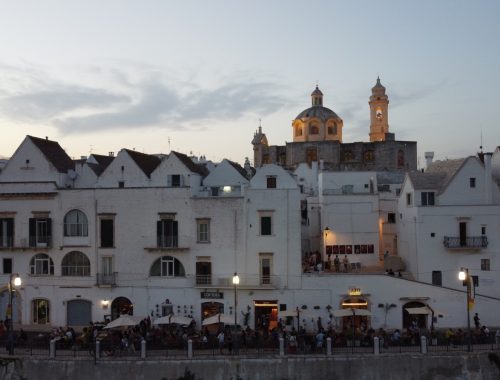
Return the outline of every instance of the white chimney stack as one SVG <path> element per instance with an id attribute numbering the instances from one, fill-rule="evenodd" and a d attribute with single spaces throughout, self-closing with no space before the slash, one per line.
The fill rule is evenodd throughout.
<path id="1" fill-rule="evenodd" d="M 432 163 L 434 156 L 434 152 L 425 152 L 426 168 L 427 170 Z"/>

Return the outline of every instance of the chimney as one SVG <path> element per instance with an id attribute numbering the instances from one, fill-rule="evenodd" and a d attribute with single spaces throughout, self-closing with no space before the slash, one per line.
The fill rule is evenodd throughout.
<path id="1" fill-rule="evenodd" d="M 492 191 L 493 187 L 492 176 L 492 157 L 493 153 L 489 152 L 491 153 L 484 153 L 484 171 L 485 179 L 484 177 L 485 195 L 485 203 L 488 204 L 492 204 Z"/>
<path id="2" fill-rule="evenodd" d="M 109 156 L 112 157 L 114 156 L 114 152 L 109 152 Z"/>
<path id="3" fill-rule="evenodd" d="M 425 152 L 426 166 L 426 168 L 430 168 L 429 167 L 432 163 L 434 156 L 434 152 Z"/>

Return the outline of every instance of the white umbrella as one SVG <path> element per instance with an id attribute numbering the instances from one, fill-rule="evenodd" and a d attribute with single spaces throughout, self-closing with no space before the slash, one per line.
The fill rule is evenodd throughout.
<path id="1" fill-rule="evenodd" d="M 140 323 L 140 321 L 144 319 L 143 317 L 138 316 L 124 315 L 123 315 L 118 318 L 112 321 L 105 326 L 104 329 L 109 329 L 121 327 L 135 326 Z"/>
<path id="2" fill-rule="evenodd" d="M 431 314 L 431 312 L 427 306 L 423 306 L 425 307 L 406 308 L 405 308 L 408 313 L 412 315 L 421 314 Z"/>
<path id="3" fill-rule="evenodd" d="M 232 316 L 224 314 L 217 314 L 215 315 L 210 317 L 203 320 L 202 323 L 203 326 L 212 324 L 221 323 L 231 325 L 235 325 L 234 316 Z"/>
<path id="4" fill-rule="evenodd" d="M 171 314 L 166 316 L 161 317 L 154 320 L 153 325 L 168 324 L 190 325 L 193 320 L 193 318 L 176 315 Z"/>
<path id="5" fill-rule="evenodd" d="M 300 316 L 305 317 L 314 317 L 315 315 L 311 312 L 306 310 L 300 309 L 296 309 L 294 310 L 289 310 L 281 312 L 279 314 L 280 317 L 296 317 Z"/>
<path id="6" fill-rule="evenodd" d="M 342 309 L 333 311 L 332 314 L 336 317 L 349 317 L 354 315 L 355 316 L 371 316 L 371 312 L 369 310 L 365 309 L 347 308 L 349 309 Z"/>

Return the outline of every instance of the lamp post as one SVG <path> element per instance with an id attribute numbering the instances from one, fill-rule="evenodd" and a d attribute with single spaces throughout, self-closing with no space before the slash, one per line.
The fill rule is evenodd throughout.
<path id="1" fill-rule="evenodd" d="M 13 291 L 14 291 L 13 287 L 19 287 L 22 281 L 18 273 L 11 273 L 9 279 L 8 287 L 9 293 L 9 302 L 7 308 L 7 313 L 6 317 L 8 318 L 7 331 L 8 347 L 9 351 L 9 355 L 13 355 L 14 351 L 13 327 L 13 305 L 12 307 L 13 299 Z"/>
<path id="2" fill-rule="evenodd" d="M 237 321 L 237 285 L 239 285 L 240 281 L 240 279 L 237 273 L 235 271 L 233 278 L 232 277 L 232 282 L 234 286 L 234 321 L 235 327 L 236 329 Z"/>
<path id="3" fill-rule="evenodd" d="M 459 280 L 463 281 L 464 286 L 467 286 L 466 296 L 467 318 L 467 349 L 469 353 L 471 350 L 471 340 L 470 317 L 470 310 L 471 288 L 471 276 L 469 276 L 468 268 L 461 268 L 458 276 Z"/>

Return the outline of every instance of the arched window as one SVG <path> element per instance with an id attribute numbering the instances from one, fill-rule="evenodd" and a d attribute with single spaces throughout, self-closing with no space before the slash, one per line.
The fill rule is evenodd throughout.
<path id="1" fill-rule="evenodd" d="M 61 267 L 62 271 L 61 272 L 62 276 L 90 276 L 90 262 L 86 255 L 81 252 L 76 251 L 72 251 L 65 255 L 62 261 Z"/>
<path id="2" fill-rule="evenodd" d="M 353 155 L 352 151 L 345 151 L 344 154 L 344 161 L 349 161 L 354 160 L 354 153 Z"/>
<path id="3" fill-rule="evenodd" d="M 403 150 L 399 150 L 397 156 L 397 163 L 398 167 L 404 167 L 405 165 L 405 158 Z"/>
<path id="4" fill-rule="evenodd" d="M 295 136 L 302 136 L 302 128 L 301 126 L 297 126 L 295 130 Z"/>
<path id="5" fill-rule="evenodd" d="M 368 150 L 364 152 L 364 160 L 367 161 L 373 161 L 375 157 L 374 151 L 372 150 Z"/>
<path id="6" fill-rule="evenodd" d="M 183 266 L 181 262 L 177 259 L 170 256 L 163 256 L 155 261 L 152 266 L 150 272 L 150 276 L 171 277 L 181 277 L 185 276 L 185 271 Z"/>
<path id="7" fill-rule="evenodd" d="M 82 211 L 78 210 L 70 210 L 66 215 L 64 219 L 64 236 L 88 236 L 88 224 L 86 215 Z"/>
<path id="8" fill-rule="evenodd" d="M 54 265 L 52 259 L 48 255 L 40 253 L 35 255 L 30 262 L 30 275 L 54 275 Z"/>
<path id="9" fill-rule="evenodd" d="M 317 125 L 311 124 L 309 127 L 309 134 L 311 135 L 315 135 L 319 134 L 319 129 Z"/>
<path id="10" fill-rule="evenodd" d="M 337 133 L 337 125 L 336 123 L 332 123 L 334 124 L 328 126 L 327 131 L 328 134 L 331 135 L 336 135 Z"/>
<path id="11" fill-rule="evenodd" d="M 32 304 L 33 320 L 31 321 L 35 324 L 50 324 L 50 302 L 46 299 L 34 299 L 31 304 Z"/>

